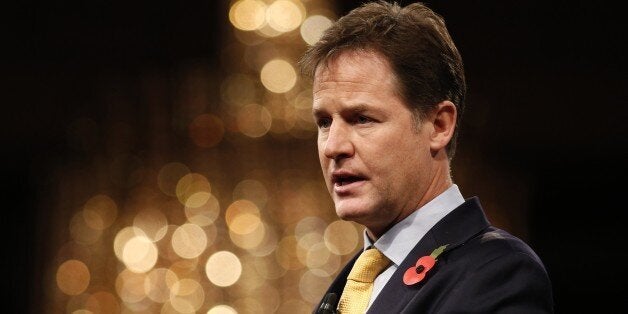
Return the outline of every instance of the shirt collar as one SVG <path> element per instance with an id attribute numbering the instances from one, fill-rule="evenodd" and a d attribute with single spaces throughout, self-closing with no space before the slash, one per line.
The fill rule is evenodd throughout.
<path id="1" fill-rule="evenodd" d="M 457 186 L 454 184 L 432 200 L 395 225 L 385 233 L 373 244 L 367 235 L 366 229 L 363 234 L 364 240 L 364 250 L 373 245 L 379 250 L 397 266 L 402 262 L 409 253 L 435 224 L 457 207 L 464 203 L 464 199 Z"/>

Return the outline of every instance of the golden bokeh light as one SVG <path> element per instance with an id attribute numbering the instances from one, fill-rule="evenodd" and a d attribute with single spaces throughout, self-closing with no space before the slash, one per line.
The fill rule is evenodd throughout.
<path id="1" fill-rule="evenodd" d="M 184 279 L 193 279 L 199 283 L 204 276 L 201 272 L 202 270 L 199 264 L 199 258 L 195 258 L 193 259 L 182 259 L 175 262 L 171 264 L 171 265 L 168 269 L 176 275 L 179 280 Z"/>
<path id="2" fill-rule="evenodd" d="M 251 201 L 256 204 L 259 208 L 263 208 L 266 204 L 268 200 L 268 192 L 265 186 L 260 181 L 251 179 L 247 179 L 241 181 L 237 184 L 233 190 L 233 199 L 245 199 Z"/>
<path id="3" fill-rule="evenodd" d="M 201 114 L 194 119 L 190 124 L 188 130 L 190 137 L 197 146 L 204 148 L 210 148 L 215 146 L 222 141 L 225 130 L 222 120 L 216 116 L 211 114 Z"/>
<path id="4" fill-rule="evenodd" d="M 144 286 L 145 294 L 153 301 L 159 303 L 164 303 L 170 300 L 170 295 L 174 285 L 178 282 L 179 279 L 176 274 L 172 271 L 168 269 L 164 268 L 157 268 L 150 271 L 146 277 L 144 282 Z"/>
<path id="5" fill-rule="evenodd" d="M 278 0 L 272 3 L 266 10 L 266 19 L 270 27 L 279 32 L 288 32 L 298 28 L 301 24 L 305 15 L 305 9 L 298 1 Z"/>
<path id="6" fill-rule="evenodd" d="M 256 138 L 263 136 L 270 130 L 272 123 L 272 117 L 268 109 L 257 104 L 250 104 L 243 107 L 238 111 L 237 118 L 237 126 L 241 133 L 249 137 Z"/>
<path id="7" fill-rule="evenodd" d="M 82 244 L 93 244 L 98 241 L 101 236 L 103 231 L 100 229 L 95 229 L 90 226 L 85 219 L 84 211 L 77 211 L 74 215 L 70 221 L 70 233 L 75 241 Z"/>
<path id="8" fill-rule="evenodd" d="M 83 217 L 86 223 L 90 228 L 98 230 L 103 230 L 109 227 L 115 220 L 117 216 L 117 206 L 114 200 L 107 195 L 99 194 L 89 199 L 83 207 Z"/>
<path id="9" fill-rule="evenodd" d="M 317 232 L 310 232 L 297 239 L 299 240 L 297 242 L 299 250 L 297 250 L 297 257 L 302 264 L 307 265 L 307 258 L 308 254 L 314 246 L 316 246 L 320 244 L 324 244 L 323 235 Z"/>
<path id="10" fill-rule="evenodd" d="M 112 293 L 105 291 L 98 291 L 98 292 L 91 294 L 86 301 L 85 308 L 91 312 L 95 314 L 120 313 L 120 306 L 117 298 Z"/>
<path id="11" fill-rule="evenodd" d="M 315 124 L 311 121 L 304 121 L 299 119 L 296 122 L 294 127 L 289 130 L 289 134 L 293 137 L 297 139 L 306 140 L 313 140 L 316 136 L 317 129 Z"/>
<path id="12" fill-rule="evenodd" d="M 312 114 L 312 93 L 311 89 L 305 89 L 297 94 L 296 96 L 290 99 L 290 101 L 295 110 L 296 119 L 294 128 L 290 129 L 290 133 L 293 137 L 303 139 L 309 139 L 313 138 L 317 131 Z"/>
<path id="13" fill-rule="evenodd" d="M 207 313 L 208 314 L 238 314 L 238 313 L 233 307 L 226 305 L 220 304 L 222 305 L 217 305 L 211 308 Z"/>
<path id="14" fill-rule="evenodd" d="M 277 37 L 283 34 L 284 34 L 284 32 L 276 30 L 267 23 L 265 23 L 262 27 L 256 30 L 255 31 L 256 34 L 263 38 L 270 38 Z"/>
<path id="15" fill-rule="evenodd" d="M 167 231 L 166 227 L 168 223 L 167 219 L 164 213 L 159 210 L 151 208 L 146 208 L 139 212 L 135 217 L 133 221 L 133 226 L 138 229 L 142 230 L 142 234 L 149 238 L 154 242 L 158 241 L 164 237 Z"/>
<path id="16" fill-rule="evenodd" d="M 302 275 L 299 284 L 299 292 L 303 299 L 311 303 L 317 303 L 330 285 L 332 281 L 330 277 L 322 277 L 317 275 L 315 271 L 309 270 Z"/>
<path id="17" fill-rule="evenodd" d="M 298 245 L 302 248 L 306 250 L 308 250 L 313 246 L 319 243 L 323 242 L 323 236 L 321 232 L 313 231 L 314 232 L 309 232 L 300 236 L 301 237 L 294 235 L 296 236 L 298 241 Z"/>
<path id="18" fill-rule="evenodd" d="M 264 230 L 263 231 L 263 237 L 259 243 L 255 240 L 251 240 L 251 245 L 256 244 L 252 247 L 247 249 L 250 255 L 259 257 L 263 256 L 267 256 L 275 251 L 278 245 L 279 240 L 277 234 L 273 229 L 271 225 L 263 223 Z M 237 246 L 244 247 L 237 244 L 239 240 L 235 240 L 236 236 L 233 236 L 232 239 Z M 246 238 L 256 235 L 254 232 L 246 236 Z"/>
<path id="19" fill-rule="evenodd" d="M 236 300 L 233 304 L 234 308 L 238 310 L 241 313 L 273 313 L 264 310 L 263 305 L 255 298 L 246 297 L 242 298 Z"/>
<path id="20" fill-rule="evenodd" d="M 255 227 L 249 232 L 241 233 L 234 231 L 240 229 L 239 227 L 230 228 L 229 235 L 233 243 L 239 247 L 243 249 L 249 250 L 254 249 L 260 246 L 264 240 L 266 232 L 266 228 L 265 224 L 260 221 L 258 217 L 249 214 L 238 216 L 238 218 L 234 219 L 234 226 L 237 225 L 237 221 L 246 222 L 246 219 L 237 219 L 241 217 L 255 218 L 257 220 L 251 225 Z"/>
<path id="21" fill-rule="evenodd" d="M 179 311 L 172 307 L 171 303 L 172 302 L 168 301 L 164 303 L 163 304 L 159 312 L 161 314 L 181 314 Z"/>
<path id="22" fill-rule="evenodd" d="M 324 242 L 314 244 L 308 248 L 307 247 L 307 252 L 305 258 L 305 263 L 308 268 L 313 269 L 317 269 L 322 267 L 327 264 L 329 260 L 332 255 L 327 247 Z"/>
<path id="23" fill-rule="evenodd" d="M 241 297 L 242 296 L 253 296 L 255 292 L 257 292 L 259 287 L 265 287 L 267 283 L 266 279 L 258 273 L 253 265 L 251 257 L 244 257 L 241 261 L 242 268 L 242 272 L 240 278 L 236 284 L 235 283 L 232 290 L 237 290 L 237 293 L 234 293 L 233 296 Z"/>
<path id="24" fill-rule="evenodd" d="M 174 231 L 171 242 L 174 250 L 176 254 L 183 258 L 189 259 L 197 257 L 204 252 L 207 247 L 208 241 L 205 231 L 199 225 L 189 224 L 183 224 Z"/>
<path id="25" fill-rule="evenodd" d="M 271 255 L 263 257 L 257 258 L 253 261 L 253 265 L 257 272 L 264 278 L 268 280 L 272 280 L 280 278 L 286 274 L 287 270 L 279 264 L 277 260 L 274 255 Z"/>
<path id="26" fill-rule="evenodd" d="M 260 211 L 256 204 L 248 200 L 241 199 L 235 201 L 227 207 L 225 214 L 225 220 L 227 224 L 230 228 L 236 218 L 245 215 L 260 217 Z"/>
<path id="27" fill-rule="evenodd" d="M 174 233 L 180 226 L 171 224 L 164 228 L 166 231 L 164 237 L 160 241 L 156 242 L 157 247 L 159 252 L 160 258 L 169 262 L 176 262 L 182 258 L 177 254 L 172 246 L 172 237 Z"/>
<path id="28" fill-rule="evenodd" d="M 327 227 L 327 223 L 321 218 L 312 216 L 308 216 L 300 220 L 295 227 L 294 233 L 297 238 L 301 238 L 306 235 L 314 232 L 322 235 Z"/>
<path id="29" fill-rule="evenodd" d="M 142 273 L 136 273 L 126 269 L 121 272 L 117 276 L 115 284 L 116 292 L 123 302 L 128 303 L 138 303 L 146 298 L 146 293 L 144 288 L 146 276 L 146 274 Z"/>
<path id="30" fill-rule="evenodd" d="M 287 103 L 287 101 L 282 102 L 274 102 L 269 104 L 269 109 L 274 118 L 271 130 L 269 130 L 273 133 L 278 134 L 285 134 L 290 132 L 290 130 L 294 128 L 297 120 L 296 112 L 294 108 Z"/>
<path id="31" fill-rule="evenodd" d="M 211 224 L 207 226 L 202 227 L 206 235 L 207 239 L 207 247 L 209 247 L 213 245 L 215 241 L 219 236 L 218 231 L 218 229 L 215 224 Z M 224 234 L 224 230 L 222 227 L 220 230 L 221 232 L 219 240 L 222 240 L 226 238 Z"/>
<path id="32" fill-rule="evenodd" d="M 296 170 L 285 170 L 280 174 L 281 190 L 278 195 L 281 209 L 276 212 L 274 217 L 285 224 L 297 223 L 302 219 L 309 216 L 321 214 L 320 208 L 329 200 L 329 196 L 325 190 L 323 185 L 315 184 L 309 180 L 304 180 L 302 176 Z"/>
<path id="33" fill-rule="evenodd" d="M 113 246 L 114 252 L 117 258 L 122 262 L 124 261 L 123 252 L 126 245 L 129 241 L 137 236 L 142 236 L 147 237 L 143 230 L 139 228 L 133 226 L 129 226 L 120 230 L 116 235 L 113 242 Z"/>
<path id="34" fill-rule="evenodd" d="M 262 223 L 260 217 L 254 214 L 245 213 L 236 216 L 232 219 L 229 225 L 229 230 L 234 233 L 240 235 L 246 235 L 252 233 L 258 229 L 264 229 L 260 227 Z"/>
<path id="35" fill-rule="evenodd" d="M 181 313 L 195 313 L 202 306 L 205 299 L 205 294 L 201 285 L 196 281 L 192 279 L 181 279 L 174 284 L 171 291 L 170 300 L 170 305 L 176 310 Z"/>
<path id="36" fill-rule="evenodd" d="M 158 255 L 158 250 L 154 243 L 147 236 L 135 236 L 126 242 L 122 250 L 122 260 L 126 267 L 133 272 L 142 273 L 147 272 L 153 268 L 157 261 Z"/>
<path id="37" fill-rule="evenodd" d="M 312 114 L 312 89 L 305 89 L 297 94 L 296 96 L 291 99 L 291 104 L 296 110 L 297 115 L 301 122 L 315 123 Z"/>
<path id="38" fill-rule="evenodd" d="M 237 73 L 229 76 L 225 79 L 221 85 L 221 99 L 227 103 L 240 106 L 255 102 L 256 98 L 256 83 L 253 78 L 247 75 Z"/>
<path id="39" fill-rule="evenodd" d="M 248 294 L 253 297 L 239 299 L 234 302 L 234 306 L 242 312 L 245 313 L 275 313 L 279 307 L 281 303 L 281 297 L 279 292 L 272 285 L 264 284 Z M 251 303 L 249 300 L 254 300 L 257 307 L 254 311 L 249 311 L 246 309 L 250 309 Z"/>
<path id="40" fill-rule="evenodd" d="M 305 19 L 302 24 L 300 28 L 300 33 L 304 41 L 309 45 L 314 45 L 321 37 L 325 30 L 327 30 L 333 23 L 328 17 L 320 15 L 312 15 Z"/>
<path id="41" fill-rule="evenodd" d="M 275 252 L 275 256 L 279 264 L 280 265 L 287 270 L 296 270 L 304 267 L 300 260 L 297 256 L 300 253 L 297 251 L 304 251 L 304 249 L 298 246 L 298 242 L 295 236 L 287 236 L 282 238 L 278 245 L 277 249 Z"/>
<path id="42" fill-rule="evenodd" d="M 265 41 L 255 46 L 248 46 L 244 48 L 242 59 L 248 68 L 253 70 L 258 73 L 262 68 L 268 61 L 273 59 L 277 57 L 280 53 L 277 46 L 274 42 L 270 41 Z M 254 77 L 257 86 L 263 87 L 263 85 L 259 80 L 259 73 Z"/>
<path id="43" fill-rule="evenodd" d="M 357 230 L 352 223 L 346 221 L 338 220 L 331 223 L 326 229 L 324 235 L 324 240 L 327 247 L 333 254 L 344 255 L 354 252 L 358 246 L 359 239 L 359 235 Z"/>
<path id="44" fill-rule="evenodd" d="M 210 256 L 205 267 L 205 271 L 208 278 L 214 285 L 221 287 L 227 287 L 232 285 L 237 282 L 241 275 L 242 271 L 242 266 L 238 257 L 234 254 L 228 251 L 219 251 Z"/>
<path id="45" fill-rule="evenodd" d="M 220 207 L 219 203 L 217 199 L 214 195 L 210 195 L 206 203 L 200 206 L 196 207 L 185 207 L 185 215 L 188 221 L 191 223 L 198 225 L 202 227 L 211 225 L 218 218 L 220 211 Z"/>
<path id="46" fill-rule="evenodd" d="M 154 304 L 150 299 L 146 298 L 134 303 L 124 302 L 122 303 L 123 309 L 121 313 L 124 314 L 134 314 L 139 313 L 146 314 L 153 313 L 154 311 Z"/>
<path id="47" fill-rule="evenodd" d="M 75 311 L 81 310 L 85 310 L 85 306 L 87 303 L 87 301 L 90 296 L 90 294 L 86 292 L 83 293 L 78 295 L 76 295 L 70 296 L 70 297 L 65 305 L 65 312 L 68 313 L 72 313 Z"/>
<path id="48" fill-rule="evenodd" d="M 173 296 L 185 296 L 193 294 L 198 291 L 202 291 L 203 290 L 200 284 L 196 280 L 188 278 L 184 278 L 174 283 L 171 289 Z"/>
<path id="49" fill-rule="evenodd" d="M 265 64 L 261 69 L 260 76 L 261 81 L 265 88 L 274 93 L 285 93 L 291 90 L 295 86 L 297 79 L 297 74 L 293 66 L 287 61 L 283 59 L 273 59 Z"/>
<path id="50" fill-rule="evenodd" d="M 209 182 L 205 176 L 197 173 L 191 173 L 182 177 L 178 182 L 176 188 L 176 195 L 178 199 L 184 206 L 193 208 L 202 206 L 208 201 L 211 195 L 211 187 Z"/>
<path id="51" fill-rule="evenodd" d="M 64 293 L 68 295 L 78 295 L 84 292 L 89 285 L 91 276 L 88 267 L 82 262 L 78 260 L 68 260 L 59 266 L 56 273 L 56 282 L 59 289 Z"/>
<path id="52" fill-rule="evenodd" d="M 250 31 L 261 28 L 266 23 L 266 12 L 267 6 L 262 0 L 239 0 L 232 5 L 229 12 L 229 19 L 233 26 L 241 30 Z"/>
<path id="53" fill-rule="evenodd" d="M 158 184 L 161 191 L 165 194 L 171 196 L 176 196 L 176 188 L 178 183 L 181 178 L 191 173 L 190 169 L 185 165 L 181 163 L 177 162 L 172 162 L 163 166 L 160 170 L 158 176 Z"/>
<path id="54" fill-rule="evenodd" d="M 312 305 L 309 304 L 299 299 L 293 298 L 295 299 L 289 299 L 282 303 L 278 309 L 276 313 L 280 314 L 303 313 L 308 313 L 312 311 Z"/>
<path id="55" fill-rule="evenodd" d="M 321 274 L 325 274 L 328 276 L 332 276 L 338 272 L 343 262 L 340 255 L 333 254 L 328 251 L 328 253 L 324 253 L 320 256 L 315 255 L 317 249 L 323 249 L 316 246 L 311 249 L 312 255 L 310 255 L 310 250 L 308 253 L 308 266 L 312 266 L 310 269 L 319 271 Z M 320 261 L 314 261 L 314 260 L 324 258 L 326 257 L 325 263 L 322 265 L 320 265 Z M 324 248 L 327 250 L 329 248 Z"/>

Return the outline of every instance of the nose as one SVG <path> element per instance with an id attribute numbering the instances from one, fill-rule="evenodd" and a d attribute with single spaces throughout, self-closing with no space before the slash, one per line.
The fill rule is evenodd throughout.
<path id="1" fill-rule="evenodd" d="M 339 122 L 334 121 L 331 125 L 324 143 L 324 155 L 328 158 L 336 160 L 335 161 L 353 156 L 355 149 L 351 139 L 351 130 L 349 125 Z"/>

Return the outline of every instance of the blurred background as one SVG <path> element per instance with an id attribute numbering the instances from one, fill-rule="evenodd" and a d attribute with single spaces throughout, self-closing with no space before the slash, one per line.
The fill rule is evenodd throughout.
<path id="1" fill-rule="evenodd" d="M 3 198 L 2 232 L 3 312 L 16 313 L 309 313 L 339 269 L 361 246 L 361 226 L 336 220 L 319 168 L 315 145 L 316 131 L 310 118 L 311 84 L 298 75 L 297 59 L 331 22 L 359 5 L 361 1 L 283 0 L 193 1 L 81 1 L 13 3 L 3 10 L 3 104 L 5 120 L 2 124 Z M 453 176 L 465 197 L 479 196 L 492 223 L 527 241 L 542 258 L 553 281 L 557 313 L 626 309 L 626 259 L 621 178 L 626 174 L 627 114 L 626 23 L 618 6 L 580 1 L 427 1 L 428 5 L 443 16 L 464 59 L 469 89 L 459 148 L 453 163 Z"/>

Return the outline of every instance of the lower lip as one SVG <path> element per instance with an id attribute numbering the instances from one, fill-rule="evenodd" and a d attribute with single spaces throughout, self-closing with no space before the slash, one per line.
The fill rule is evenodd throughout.
<path id="1" fill-rule="evenodd" d="M 361 186 L 365 183 L 365 180 L 358 180 L 360 181 L 355 181 L 353 182 L 340 185 L 336 183 L 334 185 L 334 190 L 335 194 L 340 195 L 338 196 L 348 195 L 355 192 L 355 189 L 359 188 Z"/>

